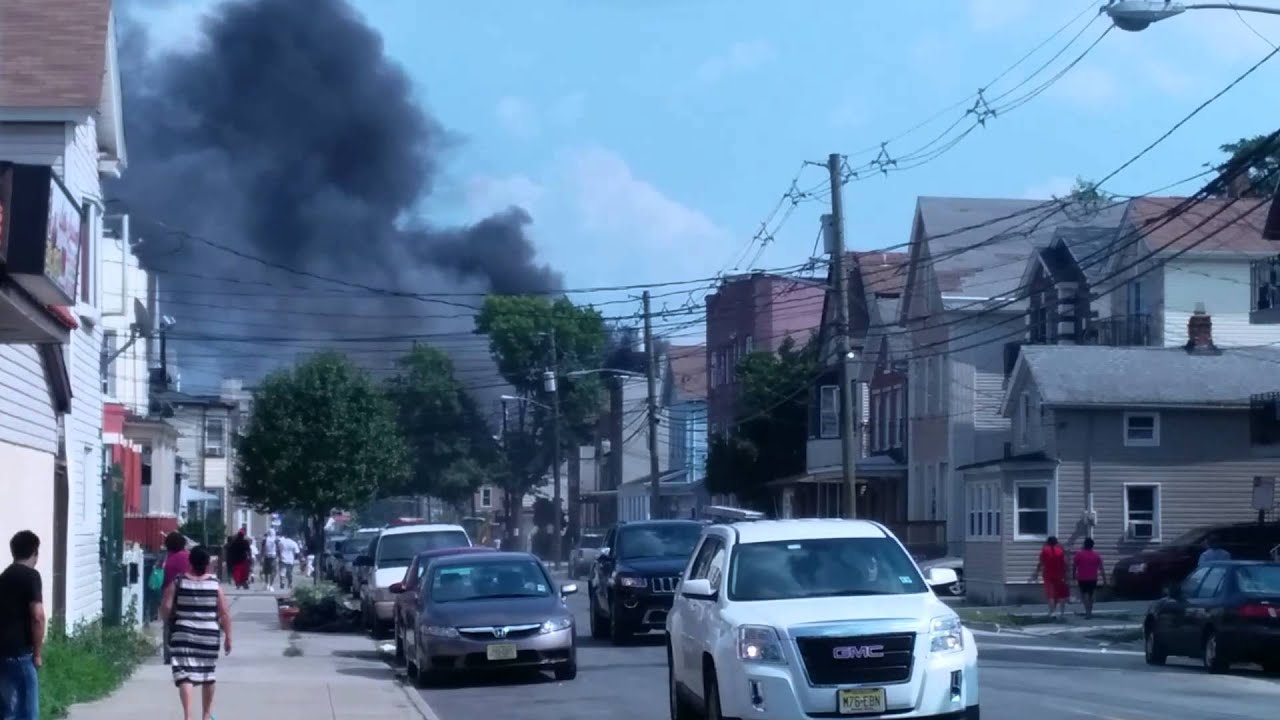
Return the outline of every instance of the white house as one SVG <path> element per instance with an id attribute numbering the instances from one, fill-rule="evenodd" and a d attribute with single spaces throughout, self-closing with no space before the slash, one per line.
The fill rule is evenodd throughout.
<path id="1" fill-rule="evenodd" d="M 0 515 L 0 535 L 30 527 L 44 539 L 41 567 L 51 591 L 54 612 L 65 617 L 69 627 L 102 614 L 103 578 L 100 550 L 103 481 L 102 404 L 100 365 L 103 332 L 101 312 L 102 178 L 120 172 L 125 162 L 120 86 L 110 0 L 62 0 L 25 4 L 19 14 L 0 2 L 0 156 L 4 221 L 0 243 L 0 461 L 5 502 Z"/>

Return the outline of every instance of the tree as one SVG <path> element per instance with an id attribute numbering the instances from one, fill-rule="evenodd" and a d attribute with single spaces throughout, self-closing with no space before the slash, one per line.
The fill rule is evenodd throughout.
<path id="1" fill-rule="evenodd" d="M 398 361 L 399 372 L 388 382 L 389 393 L 397 412 L 397 419 L 409 453 L 410 471 L 403 485 L 383 487 L 383 496 L 396 494 L 432 496 L 454 505 L 465 502 L 486 480 L 487 468 L 498 461 L 496 446 L 490 429 L 464 385 L 456 378 L 452 361 L 441 350 L 423 345 L 418 345 Z"/>
<path id="2" fill-rule="evenodd" d="M 1220 150 L 1229 155 L 1228 159 L 1219 165 L 1219 170 L 1224 170 L 1241 162 L 1246 167 L 1248 184 L 1243 197 L 1269 197 L 1276 192 L 1276 177 L 1280 169 L 1280 139 L 1268 143 L 1268 135 L 1257 135 L 1221 145 Z M 1226 188 L 1222 188 L 1222 192 L 1226 193 Z"/>
<path id="3" fill-rule="evenodd" d="M 734 493 L 744 504 L 765 511 L 771 509 L 771 495 L 767 483 L 804 472 L 811 388 L 819 370 L 813 345 L 799 346 L 788 338 L 776 353 L 758 352 L 750 354 L 740 362 L 735 371 L 741 392 L 733 428 L 726 437 L 712 439 L 708 446 L 707 477 L 708 490 L 718 494 Z"/>
<path id="4" fill-rule="evenodd" d="M 535 400 L 540 404 L 522 403 L 515 409 L 517 422 L 508 424 L 503 443 L 509 469 L 503 480 L 509 507 L 518 507 L 523 497 L 540 484 L 552 461 L 552 450 L 548 446 L 550 413 L 541 405 L 549 399 L 543 389 L 543 373 L 554 366 L 559 372 L 558 382 L 562 449 L 576 447 L 588 434 L 597 417 L 603 402 L 603 384 L 598 376 L 568 377 L 572 371 L 600 368 L 603 364 L 607 333 L 602 316 L 593 308 L 576 306 L 566 298 L 551 299 L 537 296 L 488 296 L 476 318 L 475 333 L 488 335 L 490 349 L 502 377 L 512 385 L 518 395 Z M 551 357 L 550 333 L 554 329 L 556 357 Z"/>
<path id="5" fill-rule="evenodd" d="M 227 537 L 227 530 L 222 508 L 217 507 L 203 509 L 204 518 L 199 511 L 190 514 L 187 520 L 179 527 L 179 531 L 185 536 L 214 548 L 220 547 L 225 541 Z M 197 503 L 198 508 L 202 505 Z"/>
<path id="6" fill-rule="evenodd" d="M 407 452 L 396 425 L 394 407 L 370 377 L 338 353 L 320 353 L 294 367 L 268 375 L 254 394 L 254 409 L 238 442 L 239 497 L 261 512 L 296 512 L 311 520 L 315 540 L 321 542 L 324 525 L 332 510 L 359 507 L 377 495 L 381 488 L 402 485 L 408 473 Z"/>

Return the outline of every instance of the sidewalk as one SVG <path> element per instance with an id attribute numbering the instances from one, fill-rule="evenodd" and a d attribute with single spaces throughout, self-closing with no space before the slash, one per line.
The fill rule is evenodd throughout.
<path id="1" fill-rule="evenodd" d="M 215 716 L 237 720 L 253 720 L 297 717 L 336 720 L 402 720 L 420 718 L 435 720 L 416 692 L 397 681 L 393 669 L 380 658 L 373 642 L 360 635 L 297 634 L 280 630 L 274 596 L 264 593 L 229 594 L 233 618 L 233 653 L 219 660 Z M 157 656 L 140 667 L 129 681 L 108 699 L 71 708 L 68 720 L 122 720 L 182 718 L 170 670 Z M 192 715 L 199 719 L 198 698 Z"/>
<path id="2" fill-rule="evenodd" d="M 1066 617 L 1050 619 L 1044 604 L 996 607 L 964 606 L 955 608 L 967 625 L 972 628 L 992 632 L 1006 632 L 1035 636 L 1046 636 L 1068 634 L 1090 635 L 1097 633 L 1126 633 L 1139 628 L 1150 604 L 1146 601 L 1114 601 L 1095 604 L 1093 618 L 1084 618 L 1079 603 L 1068 604 Z"/>

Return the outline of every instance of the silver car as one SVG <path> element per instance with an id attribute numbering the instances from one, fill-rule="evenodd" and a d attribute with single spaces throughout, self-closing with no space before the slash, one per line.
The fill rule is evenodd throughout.
<path id="1" fill-rule="evenodd" d="M 422 579 L 416 627 L 403 638 L 409 675 L 420 685 L 428 685 L 437 680 L 468 673 L 520 668 L 552 671 L 558 681 L 572 680 L 577 676 L 575 622 L 563 598 L 578 591 L 575 584 L 556 586 L 543 564 L 532 553 L 496 552 L 435 558 Z"/>
<path id="2" fill-rule="evenodd" d="M 584 533 L 571 553 L 569 567 L 570 577 L 575 579 L 587 576 L 598 557 L 605 537 L 602 533 Z"/>

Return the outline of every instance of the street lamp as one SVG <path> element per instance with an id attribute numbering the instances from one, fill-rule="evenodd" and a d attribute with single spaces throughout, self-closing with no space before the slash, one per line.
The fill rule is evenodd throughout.
<path id="1" fill-rule="evenodd" d="M 1220 3 L 1196 3 L 1188 4 L 1166 0 L 1115 0 L 1101 10 L 1109 16 L 1116 27 L 1124 31 L 1135 32 L 1142 31 L 1152 24 L 1180 14 L 1188 10 L 1201 10 L 1218 9 L 1276 15 L 1280 15 L 1280 7 L 1249 5 L 1228 2 Z"/>

